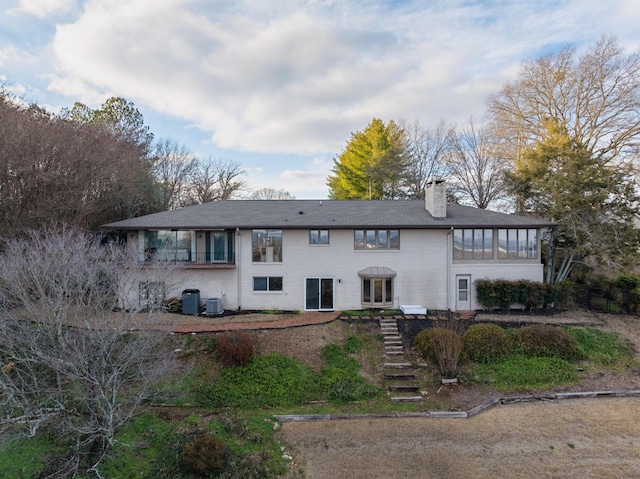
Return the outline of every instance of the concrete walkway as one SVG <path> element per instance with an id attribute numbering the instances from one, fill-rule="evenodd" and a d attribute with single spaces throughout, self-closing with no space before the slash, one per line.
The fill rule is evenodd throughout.
<path id="1" fill-rule="evenodd" d="M 340 311 L 333 312 L 305 312 L 298 314 L 252 314 L 232 316 L 218 318 L 212 317 L 186 316 L 190 319 L 181 324 L 180 318 L 185 316 L 179 315 L 171 315 L 173 320 L 169 324 L 162 322 L 156 322 L 148 325 L 148 329 L 167 331 L 178 334 L 189 334 L 241 330 L 254 330 L 277 329 L 323 324 L 333 321 L 340 316 Z"/>

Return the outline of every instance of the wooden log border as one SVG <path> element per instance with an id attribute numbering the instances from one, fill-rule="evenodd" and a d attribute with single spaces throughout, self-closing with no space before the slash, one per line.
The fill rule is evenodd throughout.
<path id="1" fill-rule="evenodd" d="M 510 396 L 499 397 L 466 411 L 441 411 L 419 412 L 400 412 L 361 414 L 322 414 L 300 415 L 274 415 L 275 420 L 282 422 L 305 421 L 323 421 L 353 419 L 365 419 L 412 418 L 416 417 L 425 418 L 469 418 L 488 410 L 500 404 L 511 404 L 525 402 L 593 398 L 616 397 L 640 397 L 640 390 L 618 390 L 614 391 L 596 391 L 555 393 L 540 395 Z"/>

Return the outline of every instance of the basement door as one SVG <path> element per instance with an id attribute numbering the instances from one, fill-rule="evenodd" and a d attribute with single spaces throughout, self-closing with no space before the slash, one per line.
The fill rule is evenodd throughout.
<path id="1" fill-rule="evenodd" d="M 471 310 L 471 275 L 456 275 L 456 310 L 461 311 L 466 311 Z"/>
<path id="2" fill-rule="evenodd" d="M 305 278 L 305 310 L 328 311 L 334 311 L 334 278 Z"/>

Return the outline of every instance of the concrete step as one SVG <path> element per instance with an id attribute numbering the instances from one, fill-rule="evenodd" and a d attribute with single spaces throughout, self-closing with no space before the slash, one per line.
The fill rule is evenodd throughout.
<path id="1" fill-rule="evenodd" d="M 404 355 L 404 351 L 400 350 L 401 351 L 385 351 L 385 355 L 390 356 L 402 356 Z"/>
<path id="2" fill-rule="evenodd" d="M 401 346 L 403 345 L 402 341 L 384 341 L 384 345 L 385 347 L 390 346 Z"/>
<path id="3" fill-rule="evenodd" d="M 383 335 L 384 337 L 382 338 L 386 341 L 390 340 L 401 341 L 402 339 L 403 338 L 399 335 Z"/>

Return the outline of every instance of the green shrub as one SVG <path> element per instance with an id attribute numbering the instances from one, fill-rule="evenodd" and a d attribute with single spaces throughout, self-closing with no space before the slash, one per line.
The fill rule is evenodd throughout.
<path id="1" fill-rule="evenodd" d="M 424 359 L 435 361 L 443 374 L 448 375 L 455 373 L 460 355 L 462 351 L 462 338 L 460 334 L 450 329 L 438 327 L 424 330 L 417 335 L 414 341 L 414 345 L 417 351 Z"/>
<path id="2" fill-rule="evenodd" d="M 476 324 L 469 327 L 463 336 L 463 350 L 465 357 L 477 362 L 490 362 L 506 358 L 512 352 L 512 340 L 508 333 L 502 328 L 494 324 L 488 323 L 483 324 Z"/>
<path id="3" fill-rule="evenodd" d="M 478 373 L 481 377 L 493 379 L 498 390 L 507 391 L 517 389 L 541 389 L 550 388 L 558 385 L 575 383 L 578 379 L 577 371 L 574 365 L 565 360 L 555 357 L 534 357 L 518 355 L 514 355 L 503 361 L 480 366 Z"/>
<path id="4" fill-rule="evenodd" d="M 640 284 L 640 279 L 638 276 L 625 274 L 620 274 L 613 282 L 613 286 L 620 289 L 625 290 L 631 291 L 637 289 Z"/>
<path id="5" fill-rule="evenodd" d="M 551 357 L 556 357 L 569 360 L 581 359 L 584 355 L 574 337 L 561 328 L 547 325 L 532 325 L 513 330 L 514 348 L 518 353 L 528 356 Z"/>
<path id="6" fill-rule="evenodd" d="M 224 443 L 212 435 L 207 434 L 200 436 L 190 443 L 184 446 L 182 450 L 183 455 L 182 459 L 186 469 L 199 475 L 204 477 L 222 471 L 226 464 L 228 449 Z"/>
<path id="7" fill-rule="evenodd" d="M 254 346 L 252 341 L 248 334 L 241 332 L 233 332 L 220 335 L 216 345 L 216 351 L 222 364 L 226 366 L 241 366 L 249 364 L 254 352 Z"/>

